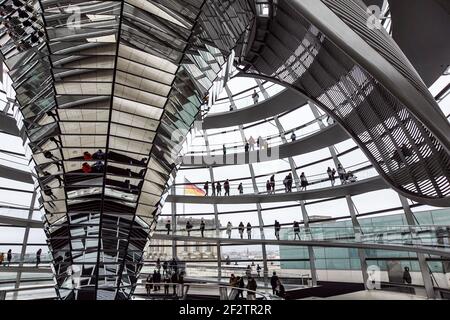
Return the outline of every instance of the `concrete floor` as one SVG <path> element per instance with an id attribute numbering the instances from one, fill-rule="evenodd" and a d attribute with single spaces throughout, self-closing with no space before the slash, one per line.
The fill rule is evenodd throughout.
<path id="1" fill-rule="evenodd" d="M 409 294 L 380 290 L 367 290 L 365 291 L 361 291 L 325 298 L 312 297 L 302 300 L 427 300 L 427 298 L 425 297 Z"/>

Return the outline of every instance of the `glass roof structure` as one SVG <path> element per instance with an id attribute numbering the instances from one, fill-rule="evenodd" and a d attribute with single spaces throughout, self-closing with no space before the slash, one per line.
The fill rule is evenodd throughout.
<path id="1" fill-rule="evenodd" d="M 377 2 L 386 18 L 380 28 L 368 28 L 366 6 L 355 0 L 327 1 L 169 0 L 82 1 L 64 0 L 2 0 L 0 35 L 2 78 L 0 135 L 9 138 L 0 144 L 1 222 L 6 234 L 0 245 L 6 259 L 9 248 L 15 254 L 3 271 L 6 299 L 49 298 L 68 300 L 121 300 L 145 297 L 146 279 L 159 264 L 176 257 L 187 280 L 217 283 L 251 264 L 258 264 L 258 288 L 270 287 L 267 279 L 273 270 L 286 277 L 301 273 L 302 285 L 315 287 L 326 278 L 322 270 L 357 270 L 356 282 L 367 283 L 371 265 L 390 273 L 383 261 L 405 258 L 415 280 L 430 299 L 447 293 L 450 249 L 445 207 L 450 207 L 449 72 L 440 69 L 422 76 L 419 62 L 405 55 L 395 32 L 395 20 L 388 1 L 365 1 L 368 6 Z M 341 256 L 348 260 L 348 266 L 336 261 Z M 423 83 L 421 76 L 437 81 Z M 21 233 L 9 240 L 16 229 Z"/>

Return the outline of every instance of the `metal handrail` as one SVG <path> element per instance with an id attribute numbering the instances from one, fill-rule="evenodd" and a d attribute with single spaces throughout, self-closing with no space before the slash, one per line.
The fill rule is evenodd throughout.
<path id="1" fill-rule="evenodd" d="M 191 282 L 183 283 L 161 282 L 156 282 L 158 283 L 152 282 L 142 281 L 141 283 L 137 283 L 137 286 L 145 286 L 149 284 L 158 286 L 162 287 L 163 286 L 177 286 L 179 289 L 181 286 L 181 291 L 176 291 L 183 293 L 184 297 L 186 287 L 190 288 L 193 287 L 207 288 L 222 289 L 241 290 L 252 294 L 262 296 L 263 300 L 269 300 L 273 295 L 268 294 L 257 291 L 255 291 L 245 288 L 234 287 L 229 285 L 214 284 L 206 283 L 195 283 Z"/>

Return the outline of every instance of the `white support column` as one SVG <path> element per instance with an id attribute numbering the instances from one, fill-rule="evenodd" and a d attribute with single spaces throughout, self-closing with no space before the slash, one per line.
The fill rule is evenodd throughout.
<path id="1" fill-rule="evenodd" d="M 177 213 L 176 207 L 177 203 L 176 202 L 172 202 L 171 205 L 171 215 L 172 231 L 172 235 L 176 235 L 177 225 L 177 216 L 176 211 Z M 172 243 L 172 256 L 173 258 L 177 257 L 177 241 L 173 240 Z M 175 182 L 172 186 L 172 190 L 171 191 L 173 195 L 177 195 L 176 194 Z"/>
<path id="2" fill-rule="evenodd" d="M 216 237 L 220 239 L 220 223 L 217 205 L 218 204 L 214 203 L 213 206 L 215 221 Z M 218 273 L 217 271 L 218 280 L 221 281 L 222 274 L 221 269 L 221 249 L 219 241 L 216 245 L 217 251 L 217 259 Z M 208 137 L 206 130 L 203 130 L 203 137 L 204 137 L 207 154 L 208 158 L 211 155 Z M 211 186 L 211 191 L 213 188 L 213 184 L 215 183 L 213 167 L 212 166 L 208 166 L 210 176 Z"/>
<path id="3" fill-rule="evenodd" d="M 266 245 L 262 243 L 261 248 L 262 246 L 263 265 L 264 285 L 267 286 L 268 284 L 268 271 L 267 256 Z M 264 223 L 262 215 L 261 205 L 258 202 L 256 205 L 259 224 L 260 234 L 261 239 L 264 240 L 265 238 L 264 227 Z M 251 163 L 248 164 L 251 175 L 254 192 L 257 193 L 259 192 L 257 186 L 253 167 Z M 232 109 L 236 109 L 231 91 L 226 84 L 225 89 L 229 98 Z M 243 143 L 244 145 L 246 141 L 245 133 L 244 132 L 243 125 L 238 125 L 239 129 Z"/>
<path id="4" fill-rule="evenodd" d="M 417 253 L 417 256 L 419 264 L 424 285 L 427 295 L 428 299 L 435 299 L 436 297 L 430 270 L 424 254 L 422 253 Z M 411 231 L 411 238 L 416 233 L 413 227 L 417 225 L 415 221 L 413 212 L 412 212 L 407 200 L 404 196 L 398 194 L 403 208 L 408 225 L 412 227 L 410 231 Z"/>
<path id="5" fill-rule="evenodd" d="M 315 257 L 313 247 L 307 246 L 311 274 L 312 286 L 317 286 L 317 271 L 315 265 Z M 300 180 L 298 174 L 296 170 L 296 163 L 292 157 L 288 157 L 288 160 L 295 184 L 297 192 L 301 191 Z M 309 217 L 306 208 L 305 201 L 300 201 L 302 218 L 304 225 L 305 231 L 309 234 Z M 284 144 L 288 142 L 285 136 L 285 131 L 281 123 L 278 118 L 278 116 L 274 116 L 274 121 L 280 134 L 281 139 Z M 266 99 L 270 97 L 267 93 L 260 80 L 258 79 L 257 81 L 261 91 Z"/>
<path id="6" fill-rule="evenodd" d="M 353 229 L 354 229 L 355 237 L 361 237 L 362 233 L 356 214 L 354 204 L 349 194 L 346 198 L 348 208 L 350 213 Z M 358 249 L 358 254 L 360 262 L 362 275 L 365 287 L 368 279 L 366 255 L 364 249 Z M 334 146 L 329 146 L 328 148 L 331 155 L 336 168 L 338 166 L 339 162 L 336 151 Z M 317 108 L 313 103 L 314 102 L 308 101 L 312 113 L 317 120 L 320 116 L 319 112 Z M 326 128 L 322 121 L 318 121 L 320 129 Z"/>
<path id="7" fill-rule="evenodd" d="M 347 203 L 350 213 L 355 235 L 355 239 L 360 239 L 362 235 L 362 233 L 359 222 L 358 222 L 355 210 L 354 204 L 350 196 L 348 195 L 347 194 L 346 199 Z M 361 248 L 358 248 L 358 254 L 360 261 L 364 285 L 366 286 L 368 278 L 368 274 L 367 271 L 368 267 L 366 258 L 365 250 Z"/>
<path id="8" fill-rule="evenodd" d="M 24 234 L 22 247 L 21 250 L 20 259 L 18 267 L 19 271 L 18 270 L 16 280 L 15 287 L 13 288 L 17 289 L 20 287 L 20 283 L 22 272 L 19 270 L 23 267 L 26 251 L 29 235 L 30 230 L 30 226 L 31 225 L 27 224 Z M 34 207 L 37 195 L 37 190 L 35 189 L 33 193 L 32 198 L 30 204 L 28 215 L 28 220 L 32 220 L 34 209 Z M 15 291 L 13 295 L 13 300 L 16 300 L 18 296 L 18 291 Z"/>

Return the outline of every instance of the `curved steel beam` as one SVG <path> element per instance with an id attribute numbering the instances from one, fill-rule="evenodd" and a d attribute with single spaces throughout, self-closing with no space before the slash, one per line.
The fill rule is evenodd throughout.
<path id="1" fill-rule="evenodd" d="M 302 1 L 278 1 L 277 10 L 269 29 L 269 35 L 256 60 L 251 61 L 247 72 L 262 76 L 266 79 L 296 89 L 310 98 L 343 126 L 371 161 L 377 170 L 392 187 L 405 196 L 419 202 L 437 206 L 450 206 L 450 126 L 418 75 L 406 58 L 387 33 L 381 30 L 372 30 L 366 25 L 368 16 L 360 2 L 353 0 L 312 0 Z M 400 177 L 395 172 L 399 165 L 407 168 Z M 423 166 L 420 174 L 414 170 L 418 165 Z"/>
<path id="2" fill-rule="evenodd" d="M 216 113 L 206 116 L 202 123 L 202 129 L 212 129 L 229 127 L 253 122 L 271 117 L 287 111 L 293 110 L 306 104 L 307 102 L 305 97 L 294 90 L 286 89 L 271 97 L 256 104 L 243 108 L 224 112 Z M 272 106 L 278 106 L 275 108 Z"/>
<path id="3" fill-rule="evenodd" d="M 235 165 L 276 160 L 307 153 L 319 150 L 328 146 L 339 143 L 350 138 L 346 131 L 339 124 L 334 124 L 301 139 L 291 142 L 272 147 L 270 153 L 265 150 L 260 150 L 222 155 L 224 154 L 215 155 L 183 156 L 181 159 L 182 165 L 191 166 L 201 166 L 212 165 L 212 167 L 226 165 Z"/>
<path id="4" fill-rule="evenodd" d="M 167 202 L 187 203 L 210 204 L 233 204 L 256 203 L 265 203 L 321 199 L 326 198 L 339 197 L 349 195 L 356 195 L 389 188 L 388 186 L 381 177 L 374 177 L 357 182 L 333 187 L 322 188 L 297 192 L 274 194 L 270 195 L 266 194 L 248 194 L 233 196 L 195 196 L 173 195 L 169 195 L 166 200 Z"/>

